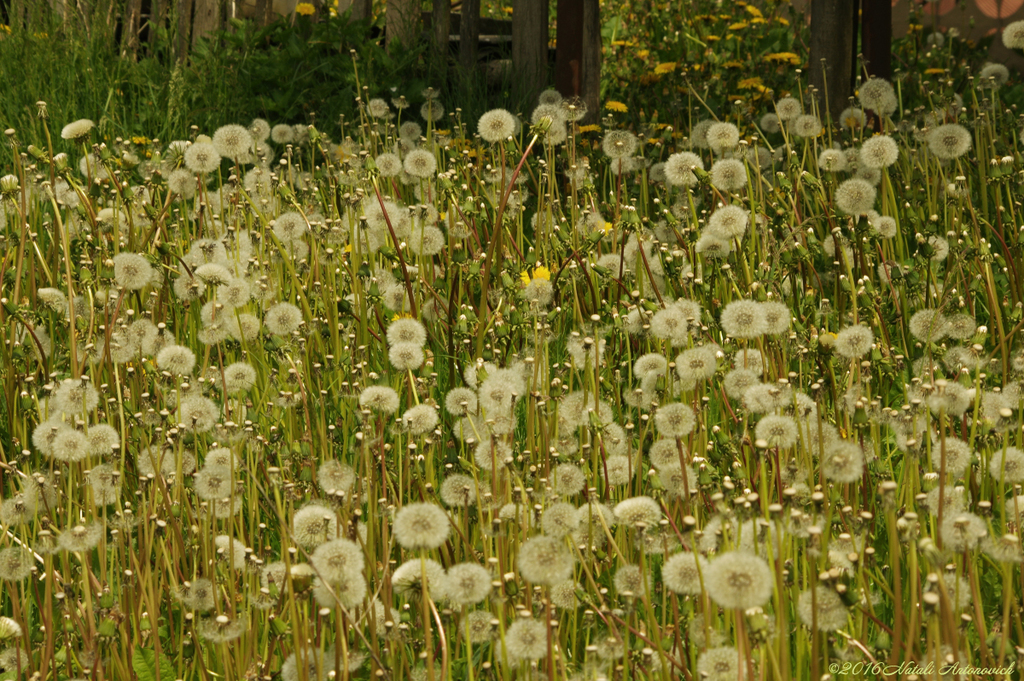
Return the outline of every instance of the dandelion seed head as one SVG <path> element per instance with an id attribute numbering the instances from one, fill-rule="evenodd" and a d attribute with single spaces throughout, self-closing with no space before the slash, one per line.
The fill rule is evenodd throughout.
<path id="1" fill-rule="evenodd" d="M 885 80 L 878 78 L 871 78 L 860 86 L 859 95 L 860 103 L 864 108 L 875 112 L 882 116 L 888 116 L 894 112 L 899 104 L 892 84 Z"/>
<path id="2" fill-rule="evenodd" d="M 961 157 L 969 151 L 972 145 L 972 137 L 970 132 L 960 124 L 951 123 L 935 127 L 927 136 L 927 140 L 930 151 L 938 158 L 942 160 L 951 160 Z"/>
<path id="3" fill-rule="evenodd" d="M 813 593 L 809 588 L 801 593 L 797 602 L 797 612 L 804 625 L 811 628 L 815 628 L 819 631 L 836 631 L 846 626 L 848 622 L 848 609 L 838 594 L 832 589 L 826 586 L 819 586 Z"/>
<path id="4" fill-rule="evenodd" d="M 450 523 L 448 515 L 438 505 L 425 502 L 420 502 L 405 505 L 396 513 L 394 521 L 394 535 L 399 544 L 407 549 L 414 550 L 423 549 L 428 550 L 437 548 L 446 542 L 450 532 Z"/>
<path id="5" fill-rule="evenodd" d="M 851 441 L 839 440 L 829 444 L 826 449 L 821 464 L 823 474 L 828 479 L 838 483 L 851 483 L 859 481 L 863 473 L 864 467 L 864 452 L 860 445 Z"/>
<path id="6" fill-rule="evenodd" d="M 697 185 L 699 180 L 693 171 L 694 168 L 704 171 L 704 164 L 700 156 L 691 152 L 680 152 L 671 155 L 666 162 L 664 169 L 666 181 L 671 186 L 693 187 Z"/>
<path id="7" fill-rule="evenodd" d="M 625 130 L 611 130 L 606 132 L 602 142 L 602 149 L 607 156 L 613 160 L 631 157 L 636 153 L 638 146 L 638 138 L 632 133 Z"/>
<path id="8" fill-rule="evenodd" d="M 749 211 L 737 205 L 728 205 L 717 209 L 711 214 L 706 229 L 715 236 L 724 240 L 741 239 L 746 232 L 750 219 Z"/>
<path id="9" fill-rule="evenodd" d="M 817 163 L 819 168 L 824 171 L 836 173 L 846 171 L 848 166 L 845 154 L 841 151 L 836 149 L 823 149 L 819 155 Z"/>
<path id="10" fill-rule="evenodd" d="M 545 623 L 537 620 L 526 618 L 519 618 L 509 626 L 505 633 L 504 642 L 505 653 L 511 664 L 525 660 L 538 660 L 546 657 L 548 650 L 548 635 Z"/>
<path id="11" fill-rule="evenodd" d="M 442 502 L 449 507 L 468 507 L 476 504 L 478 493 L 476 482 L 470 476 L 456 473 L 447 476 L 441 486 L 440 495 Z"/>
<path id="12" fill-rule="evenodd" d="M 865 141 L 861 147 L 859 157 L 861 163 L 866 167 L 879 169 L 891 166 L 899 159 L 899 149 L 897 143 L 889 135 L 877 135 Z"/>
<path id="13" fill-rule="evenodd" d="M 410 176 L 423 179 L 432 177 L 437 173 L 437 162 L 435 157 L 431 152 L 421 149 L 417 149 L 406 155 L 403 165 L 404 169 Z"/>
<path id="14" fill-rule="evenodd" d="M 520 573 L 525 580 L 532 583 L 549 586 L 568 580 L 572 577 L 575 561 L 563 539 L 542 535 L 530 538 L 520 546 L 517 564 Z"/>
<path id="15" fill-rule="evenodd" d="M 793 121 L 803 114 L 803 107 L 800 101 L 792 97 L 785 97 L 775 102 L 775 107 L 777 114 L 779 120 L 786 122 Z"/>
<path id="16" fill-rule="evenodd" d="M 12 547 L 0 550 L 0 580 L 12 582 L 15 581 L 20 581 L 29 577 L 33 568 L 33 559 L 32 555 L 28 550 L 18 547 Z"/>
<path id="17" fill-rule="evenodd" d="M 722 159 L 715 162 L 712 166 L 710 172 L 711 183 L 716 188 L 728 192 L 737 192 L 745 188 L 748 183 L 746 168 L 742 161 L 735 159 Z"/>
<path id="18" fill-rule="evenodd" d="M 229 124 L 216 129 L 212 138 L 212 145 L 221 156 L 229 159 L 242 160 L 251 154 L 254 142 L 251 134 L 245 127 L 235 124 Z"/>
<path id="19" fill-rule="evenodd" d="M 706 130 L 705 135 L 706 143 L 711 150 L 716 153 L 735 148 L 739 143 L 739 133 L 738 129 L 734 124 L 723 122 L 717 122 L 709 125 Z"/>
<path id="20" fill-rule="evenodd" d="M 912 315 L 908 324 L 909 332 L 917 339 L 928 342 L 937 342 L 947 335 L 947 322 L 941 311 L 937 309 L 922 309 Z"/>
<path id="21" fill-rule="evenodd" d="M 292 525 L 292 535 L 295 542 L 300 546 L 308 550 L 313 549 L 320 545 L 337 537 L 337 520 L 335 511 L 328 506 L 320 503 L 310 503 L 295 512 Z"/>
<path id="22" fill-rule="evenodd" d="M 704 557 L 692 552 L 681 552 L 673 555 L 662 565 L 661 572 L 662 580 L 666 587 L 677 594 L 686 595 L 699 595 L 702 591 L 701 581 L 702 575 L 708 575 L 708 562 Z"/>
<path id="23" fill-rule="evenodd" d="M 303 318 L 301 310 L 293 304 L 285 302 L 280 302 L 268 309 L 264 316 L 264 325 L 271 334 L 282 336 L 288 336 L 302 324 Z"/>
<path id="24" fill-rule="evenodd" d="M 1009 446 L 1002 449 L 997 449 L 989 457 L 989 472 L 994 480 L 1002 480 L 1010 484 L 1018 484 L 1024 482 L 1024 451 L 1017 447 Z"/>
<path id="25" fill-rule="evenodd" d="M 767 322 L 764 309 L 757 301 L 746 300 L 736 300 L 726 305 L 721 314 L 721 326 L 728 336 L 739 339 L 757 338 L 767 332 Z"/>
<path id="26" fill-rule="evenodd" d="M 866 214 L 873 208 L 877 193 L 876 188 L 864 179 L 854 178 L 842 182 L 835 191 L 835 201 L 838 208 L 848 214 L 857 216 Z"/>
<path id="27" fill-rule="evenodd" d="M 822 124 L 818 117 L 812 114 L 804 114 L 799 116 L 792 122 L 792 133 L 798 137 L 808 139 L 819 136 L 823 130 Z"/>
<path id="28" fill-rule="evenodd" d="M 310 562 L 320 578 L 329 583 L 336 584 L 362 579 L 362 574 L 365 562 L 363 551 L 356 542 L 343 538 L 335 538 L 318 545 L 310 556 Z"/>
<path id="29" fill-rule="evenodd" d="M 858 359 L 870 351 L 874 342 L 874 334 L 870 327 L 863 324 L 857 324 L 843 328 L 836 336 L 834 347 L 838 354 L 849 359 Z"/>
<path id="30" fill-rule="evenodd" d="M 764 559 L 752 554 L 740 551 L 732 551 L 720 555 L 711 562 L 708 571 L 705 575 L 705 587 L 711 599 L 724 608 L 744 610 L 762 606 L 770 599 L 773 592 L 774 578 L 772 571 Z"/>
<path id="31" fill-rule="evenodd" d="M 444 591 L 449 601 L 456 607 L 474 605 L 483 601 L 490 595 L 492 578 L 490 572 L 480 565 L 473 563 L 461 563 L 449 567 L 446 574 Z"/>
<path id="32" fill-rule="evenodd" d="M 645 526 L 651 528 L 656 527 L 663 516 L 660 505 L 650 497 L 644 496 L 638 496 L 630 498 L 618 503 L 614 509 L 614 515 L 618 522 L 631 527 Z"/>
<path id="33" fill-rule="evenodd" d="M 61 131 L 61 138 L 67 140 L 76 141 L 80 141 L 87 137 L 96 124 L 90 119 L 79 119 L 64 126 Z"/>
<path id="34" fill-rule="evenodd" d="M 494 636 L 494 627 L 492 623 L 494 616 L 489 610 L 475 610 L 468 613 L 462 620 L 460 626 L 460 634 L 464 637 L 468 636 L 471 642 L 475 644 L 480 644 L 491 640 Z"/>

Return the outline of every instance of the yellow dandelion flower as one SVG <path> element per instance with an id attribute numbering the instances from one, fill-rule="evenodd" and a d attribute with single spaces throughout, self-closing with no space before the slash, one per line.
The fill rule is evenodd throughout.
<path id="1" fill-rule="evenodd" d="M 605 103 L 605 109 L 616 112 L 623 113 L 628 111 L 627 105 L 621 102 L 611 100 Z"/>
<path id="2" fill-rule="evenodd" d="M 605 222 L 603 228 L 604 233 L 607 234 L 611 232 L 614 228 L 614 227 L 613 223 L 609 222 Z"/>
<path id="3" fill-rule="evenodd" d="M 550 280 L 551 274 L 549 269 L 542 265 L 534 269 L 532 279 L 539 279 Z"/>
<path id="4" fill-rule="evenodd" d="M 623 40 L 616 40 L 611 42 L 612 46 L 626 46 L 627 42 Z"/>
<path id="5" fill-rule="evenodd" d="M 643 49 L 645 50 L 642 50 L 638 51 L 637 56 L 642 59 L 646 58 L 649 54 L 649 50 Z"/>
<path id="6" fill-rule="evenodd" d="M 581 126 L 579 129 L 580 132 L 601 132 L 601 126 L 597 124 L 588 124 L 590 125 Z"/>
<path id="7" fill-rule="evenodd" d="M 745 21 L 739 21 L 741 22 L 736 22 L 728 26 L 728 30 L 740 30 L 744 29 L 748 27 L 748 23 Z"/>
<path id="8" fill-rule="evenodd" d="M 939 68 L 933 68 L 935 67 L 926 69 L 924 73 L 928 75 L 940 75 L 945 73 L 945 69 Z"/>
<path id="9" fill-rule="evenodd" d="M 654 70 L 654 74 L 661 75 L 666 74 L 674 71 L 677 66 L 677 62 L 669 62 L 665 63 L 661 63 L 656 66 Z"/>
<path id="10" fill-rule="evenodd" d="M 739 81 L 737 85 L 740 89 L 757 89 L 763 91 L 764 87 L 762 81 L 759 77 L 751 77 Z"/>
<path id="11" fill-rule="evenodd" d="M 525 271 L 521 273 L 521 280 L 524 285 L 528 285 L 531 281 L 530 277 L 526 271 Z"/>
<path id="12" fill-rule="evenodd" d="M 767 24 L 768 22 L 767 20 L 761 17 L 754 17 L 749 20 L 749 23 L 753 25 L 756 24 L 758 25 L 763 24 Z"/>
<path id="13" fill-rule="evenodd" d="M 740 62 L 735 60 L 725 61 L 721 66 L 724 68 L 740 68 L 744 65 Z"/>
<path id="14" fill-rule="evenodd" d="M 757 8 L 752 5 L 748 4 L 745 6 L 745 10 L 754 17 L 759 18 L 763 18 L 763 13 Z"/>
<path id="15" fill-rule="evenodd" d="M 789 20 L 786 19 L 782 17 L 775 17 L 776 21 L 780 24 L 784 26 L 789 26 L 790 24 Z"/>
<path id="16" fill-rule="evenodd" d="M 790 52 L 782 52 L 778 53 L 773 53 L 769 54 L 764 57 L 765 61 L 787 62 L 792 65 L 799 65 L 801 62 L 801 58 L 797 54 Z"/>
<path id="17" fill-rule="evenodd" d="M 719 36 L 710 34 L 704 37 L 705 42 L 709 42 L 720 41 L 721 39 Z"/>
<path id="18" fill-rule="evenodd" d="M 298 3 L 295 8 L 295 12 L 300 15 L 307 16 L 313 15 L 315 12 L 314 6 L 310 3 Z"/>

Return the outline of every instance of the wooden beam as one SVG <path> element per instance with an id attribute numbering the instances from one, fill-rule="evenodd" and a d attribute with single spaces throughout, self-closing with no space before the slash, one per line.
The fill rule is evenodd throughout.
<path id="1" fill-rule="evenodd" d="M 890 80 L 892 73 L 892 4 L 890 0 L 862 0 L 861 27 L 862 51 L 866 64 L 866 68 L 869 75 Z"/>
<path id="2" fill-rule="evenodd" d="M 519 94 L 532 103 L 533 99 L 548 83 L 547 55 L 548 47 L 548 0 L 514 0 L 512 19 L 512 58 Z"/>
<path id="3" fill-rule="evenodd" d="M 419 0 L 388 0 L 386 11 L 386 48 L 390 51 L 393 44 L 400 44 L 407 47 L 415 43 L 417 36 L 420 13 Z"/>
<path id="4" fill-rule="evenodd" d="M 853 71 L 853 48 L 856 26 L 854 10 L 855 6 L 854 0 L 811 0 L 811 32 L 810 58 L 811 84 L 815 87 L 822 119 L 828 114 L 835 121 L 846 106 L 853 89 L 852 75 Z"/>
<path id="5" fill-rule="evenodd" d="M 555 88 L 565 97 L 581 96 L 583 61 L 583 32 L 584 0 L 557 0 L 556 23 Z"/>
<path id="6" fill-rule="evenodd" d="M 192 44 L 194 45 L 202 38 L 222 27 L 222 10 L 220 0 L 196 0 L 192 36 Z"/>
<path id="7" fill-rule="evenodd" d="M 176 59 L 181 62 L 187 58 L 189 50 L 189 37 L 192 24 L 193 4 L 193 0 L 180 0 L 178 18 L 176 52 Z"/>
<path id="8" fill-rule="evenodd" d="M 582 122 L 589 123 L 598 121 L 600 110 L 600 90 L 602 63 L 602 43 L 600 13 L 600 0 L 583 0 L 582 31 L 582 46 L 581 89 L 580 96 L 587 107 L 587 113 Z"/>
<path id="9" fill-rule="evenodd" d="M 432 7 L 431 25 L 434 44 L 434 49 L 438 52 L 439 63 L 443 68 L 447 68 L 451 27 L 451 0 L 433 0 Z"/>
<path id="10" fill-rule="evenodd" d="M 477 65 L 480 30 L 480 0 L 462 0 L 459 30 L 460 39 L 459 58 L 460 67 L 467 73 L 475 71 Z"/>

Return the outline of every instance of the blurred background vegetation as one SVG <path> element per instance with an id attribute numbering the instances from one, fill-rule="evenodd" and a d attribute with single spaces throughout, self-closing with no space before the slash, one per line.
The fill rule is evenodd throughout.
<path id="1" fill-rule="evenodd" d="M 135 138 L 142 147 L 154 138 L 166 141 L 259 117 L 275 123 L 313 123 L 336 139 L 344 138 L 344 124 L 358 114 L 356 98 L 405 96 L 417 112 L 424 87 L 437 88 L 448 113 L 472 124 L 483 111 L 500 105 L 527 117 L 536 102 L 517 98 L 501 60 L 508 58 L 508 43 L 499 36 L 480 51 L 478 68 L 468 72 L 458 67 L 455 43 L 447 51 L 430 48 L 429 28 L 415 46 L 386 50 L 384 4 L 373 4 L 366 19 L 352 19 L 352 10 L 318 6 L 314 15 L 303 14 L 311 4 L 283 16 L 267 11 L 266 20 L 230 18 L 203 34 L 184 35 L 173 3 L 163 9 L 143 6 L 164 19 L 131 21 L 124 0 L 99 0 L 72 8 L 35 1 L 4 7 L 7 24 L 0 40 L 0 126 L 16 129 L 23 142 L 45 141 L 36 102 L 45 101 L 52 129 L 82 117 L 95 120 L 103 139 Z M 806 17 L 787 2 L 733 3 L 727 13 L 719 2 L 664 2 L 606 0 L 601 5 L 602 49 L 601 112 L 634 129 L 687 129 L 694 121 L 713 116 L 742 122 L 754 120 L 783 95 L 803 92 L 808 58 Z M 989 41 L 946 40 L 937 48 L 924 9 L 912 14 L 909 33 L 893 42 L 895 83 L 913 72 L 955 93 L 964 85 L 942 77 L 982 63 Z M 507 20 L 512 7 L 489 0 L 481 3 L 481 16 Z M 1011 105 L 1022 98 L 1015 78 L 1000 94 Z M 550 45 L 553 49 L 555 2 L 551 2 Z M 906 93 L 911 106 L 924 92 Z"/>

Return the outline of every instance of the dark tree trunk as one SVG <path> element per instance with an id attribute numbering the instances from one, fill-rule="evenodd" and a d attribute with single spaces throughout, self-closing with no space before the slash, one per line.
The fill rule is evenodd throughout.
<path id="1" fill-rule="evenodd" d="M 193 26 L 192 39 L 193 45 L 201 39 L 222 27 L 222 16 L 220 0 L 197 0 L 195 7 L 195 14 Z"/>
<path id="2" fill-rule="evenodd" d="M 580 95 L 587 107 L 588 113 L 583 122 L 591 122 L 596 121 L 599 115 L 600 86 L 602 63 L 602 44 L 599 0 L 583 0 L 583 18 L 581 82 L 581 91 Z"/>
<path id="3" fill-rule="evenodd" d="M 534 103 L 534 98 L 547 83 L 548 15 L 548 0 L 514 0 L 512 19 L 512 53 L 513 67 L 520 94 L 529 101 L 531 107 Z"/>
<path id="4" fill-rule="evenodd" d="M 853 49 L 856 29 L 854 0 L 811 0 L 811 34 L 810 59 L 811 83 L 815 88 L 822 119 L 827 113 L 834 121 L 847 105 L 847 101 L 853 90 Z"/>
<path id="5" fill-rule="evenodd" d="M 582 92 L 583 36 L 584 29 L 582 19 L 584 12 L 584 0 L 558 0 L 556 14 L 557 29 L 556 36 L 555 85 L 557 90 L 565 97 L 581 96 Z"/>
<path id="6" fill-rule="evenodd" d="M 354 20 L 360 20 L 370 17 L 372 10 L 372 0 L 353 0 L 351 18 Z"/>
<path id="7" fill-rule="evenodd" d="M 180 0 L 178 6 L 176 56 L 179 62 L 187 58 L 189 50 L 189 41 L 190 31 L 192 24 L 193 4 L 193 0 Z"/>
<path id="8" fill-rule="evenodd" d="M 437 52 L 440 66 L 446 70 L 448 64 L 449 44 L 451 29 L 451 0 L 433 0 L 431 21 L 433 30 L 434 48 Z"/>
<path id="9" fill-rule="evenodd" d="M 869 75 L 890 80 L 892 72 L 891 60 L 892 26 L 892 4 L 890 0 L 862 0 L 861 31 L 863 53 L 867 71 Z"/>
<path id="10" fill-rule="evenodd" d="M 388 0 L 386 14 L 386 45 L 389 52 L 393 44 L 397 43 L 407 47 L 415 42 L 420 15 L 419 0 Z"/>
<path id="11" fill-rule="evenodd" d="M 459 60 L 461 68 L 468 74 L 475 70 L 477 62 L 480 28 L 480 0 L 463 0 L 461 8 Z"/>

